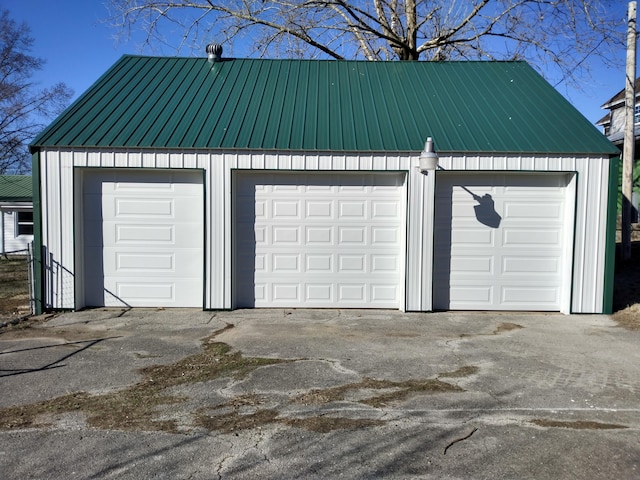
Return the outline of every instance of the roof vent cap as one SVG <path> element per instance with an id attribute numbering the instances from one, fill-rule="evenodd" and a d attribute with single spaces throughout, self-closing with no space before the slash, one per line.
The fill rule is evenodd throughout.
<path id="1" fill-rule="evenodd" d="M 222 54 L 223 50 L 222 45 L 213 43 L 206 46 L 206 52 L 208 57 L 208 61 L 211 63 L 218 62 L 222 60 Z"/>

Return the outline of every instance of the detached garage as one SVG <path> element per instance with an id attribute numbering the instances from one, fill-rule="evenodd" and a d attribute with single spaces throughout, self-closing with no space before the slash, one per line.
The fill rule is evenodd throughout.
<path id="1" fill-rule="evenodd" d="M 612 307 L 617 150 L 525 62 L 381 62 L 180 58 L 124 56 L 32 143 L 33 174 L 41 188 L 35 195 L 34 233 L 42 266 L 38 281 L 39 309 L 75 309 L 97 306 L 188 307 L 210 309 L 257 308 L 388 308 L 412 311 L 451 310 L 528 310 L 602 313 Z M 427 137 L 433 138 L 438 165 L 427 166 L 420 159 L 435 156 Z"/>

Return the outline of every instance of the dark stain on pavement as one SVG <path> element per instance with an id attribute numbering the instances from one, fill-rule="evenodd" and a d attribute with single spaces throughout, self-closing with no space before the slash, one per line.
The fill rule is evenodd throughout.
<path id="1" fill-rule="evenodd" d="M 603 430 L 626 429 L 629 427 L 623 425 L 604 423 L 593 421 L 565 421 L 546 419 L 534 419 L 529 422 L 540 427 L 555 428 L 563 428 L 583 430 Z"/>

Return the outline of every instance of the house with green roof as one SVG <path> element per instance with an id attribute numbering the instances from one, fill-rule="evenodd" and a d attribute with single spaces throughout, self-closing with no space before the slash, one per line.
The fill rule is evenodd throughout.
<path id="1" fill-rule="evenodd" d="M 32 191 L 32 177 L 24 175 L 0 175 L 0 254 L 5 255 L 13 253 L 24 253 L 33 239 L 33 214 Z"/>
<path id="2" fill-rule="evenodd" d="M 97 306 L 191 307 L 207 309 L 266 308 L 367 308 L 413 311 L 454 310 L 522 310 L 599 313 L 612 309 L 617 148 L 525 62 L 383 62 L 155 57 L 125 55 L 32 142 L 33 172 L 37 182 L 35 231 L 43 268 L 38 280 L 39 309 L 75 309 Z"/>

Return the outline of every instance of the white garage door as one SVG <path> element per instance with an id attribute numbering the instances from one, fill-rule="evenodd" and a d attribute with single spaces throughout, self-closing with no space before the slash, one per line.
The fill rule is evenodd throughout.
<path id="1" fill-rule="evenodd" d="M 236 302 L 239 307 L 329 307 L 352 308 L 399 308 L 403 297 L 404 216 L 402 202 L 404 175 L 393 173 L 366 174 L 238 173 L 237 177 L 235 242 L 237 246 L 235 276 Z"/>
<path id="2" fill-rule="evenodd" d="M 562 294 L 568 280 L 565 272 L 566 242 L 572 235 L 571 227 L 565 219 L 565 210 L 567 178 L 565 174 L 459 174 L 441 172 L 436 176 L 436 202 L 433 305 L 435 309 L 541 310 L 560 311 Z"/>
<path id="3" fill-rule="evenodd" d="M 186 307 L 201 307 L 203 303 L 203 196 L 202 173 L 194 171 L 110 170 L 95 169 L 84 171 L 83 188 L 83 206 L 85 282 L 85 303 L 89 306 Z"/>

